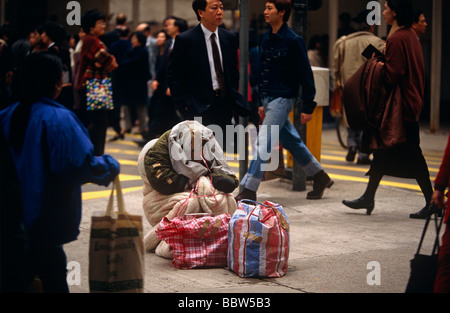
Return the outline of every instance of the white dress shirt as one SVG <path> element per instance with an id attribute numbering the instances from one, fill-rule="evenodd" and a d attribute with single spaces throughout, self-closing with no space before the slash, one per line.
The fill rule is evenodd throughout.
<path id="1" fill-rule="evenodd" d="M 211 43 L 211 36 L 213 33 L 201 24 L 202 29 L 205 36 L 206 45 L 208 54 L 209 63 L 210 65 L 211 75 L 213 86 L 213 90 L 217 90 L 219 89 L 219 85 L 217 79 L 216 71 L 215 70 L 214 61 Z M 218 48 L 222 66 L 222 70 L 223 68 L 223 62 L 221 49 L 218 28 L 214 33 L 216 34 L 216 41 Z"/>

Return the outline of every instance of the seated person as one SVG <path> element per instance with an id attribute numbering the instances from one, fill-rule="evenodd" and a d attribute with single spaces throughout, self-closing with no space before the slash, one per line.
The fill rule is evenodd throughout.
<path id="1" fill-rule="evenodd" d="M 231 193 L 238 187 L 239 182 L 233 171 L 228 165 L 223 152 L 216 140 L 212 131 L 196 121 L 185 121 L 178 124 L 172 129 L 163 134 L 148 151 L 145 156 L 145 171 L 150 184 L 155 190 L 164 195 L 169 195 L 182 192 L 195 186 L 198 179 L 202 176 L 206 176 L 211 177 L 213 187 L 218 190 L 225 193 Z"/>

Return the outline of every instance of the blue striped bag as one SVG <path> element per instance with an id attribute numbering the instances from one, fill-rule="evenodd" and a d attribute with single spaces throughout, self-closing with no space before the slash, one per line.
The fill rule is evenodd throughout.
<path id="1" fill-rule="evenodd" d="M 228 268 L 241 277 L 283 277 L 287 271 L 289 252 L 289 223 L 286 215 L 281 205 L 272 203 L 267 201 L 263 204 L 248 200 L 243 200 L 238 203 L 238 207 L 231 219 L 229 224 L 228 239 Z"/>

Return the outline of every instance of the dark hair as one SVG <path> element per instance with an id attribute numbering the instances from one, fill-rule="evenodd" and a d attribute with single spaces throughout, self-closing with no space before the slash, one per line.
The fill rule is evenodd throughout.
<path id="1" fill-rule="evenodd" d="M 163 33 L 165 36 L 166 40 L 169 39 L 169 36 L 164 29 L 159 30 L 158 32 L 154 33 L 154 37 L 156 38 L 160 33 Z"/>
<path id="2" fill-rule="evenodd" d="M 424 11 L 420 9 L 419 9 L 415 11 L 414 21 L 412 22 L 417 23 L 418 23 L 420 18 L 420 16 L 424 14 Z"/>
<path id="3" fill-rule="evenodd" d="M 122 14 L 118 14 L 116 18 L 116 24 L 118 25 L 122 25 L 126 24 L 127 20 L 127 16 L 125 14 L 121 13 Z"/>
<path id="4" fill-rule="evenodd" d="M 143 32 L 133 32 L 130 36 L 130 41 L 133 36 L 136 36 L 140 44 L 145 47 L 146 45 L 147 38 Z"/>
<path id="5" fill-rule="evenodd" d="M 186 21 L 186 20 L 179 18 L 175 18 L 174 25 L 174 26 L 178 27 L 180 33 L 184 32 L 184 31 L 188 30 L 188 25 Z"/>
<path id="6" fill-rule="evenodd" d="M 119 35 L 119 37 L 124 38 L 122 37 L 127 37 L 130 33 L 130 29 L 127 27 L 123 27 L 125 28 L 119 28 L 117 31 Z"/>
<path id="7" fill-rule="evenodd" d="M 387 4 L 391 10 L 395 11 L 396 15 L 396 19 L 399 26 L 411 27 L 413 23 L 415 14 L 412 2 L 411 0 L 387 0 Z"/>
<path id="8" fill-rule="evenodd" d="M 266 0 L 266 4 L 268 2 L 273 3 L 279 12 L 284 10 L 285 12 L 283 19 L 284 22 L 288 22 L 292 9 L 292 1 L 290 0 Z"/>
<path id="9" fill-rule="evenodd" d="M 85 12 L 81 19 L 81 26 L 83 30 L 86 34 L 89 34 L 92 27 L 95 27 L 97 21 L 101 20 L 105 20 L 105 16 L 100 12 L 95 9 Z"/>
<path id="10" fill-rule="evenodd" d="M 43 26 L 42 32 L 45 32 L 49 38 L 53 41 L 58 45 L 59 45 L 64 41 L 66 36 L 66 32 L 62 25 L 59 25 L 61 24 L 55 22 L 49 21 L 50 22 L 46 22 Z"/>
<path id="11" fill-rule="evenodd" d="M 55 86 L 62 78 L 62 63 L 58 57 L 48 52 L 38 52 L 27 55 L 18 74 L 20 92 L 19 99 L 19 105 L 13 113 L 10 126 L 10 145 L 17 150 L 21 150 L 29 121 L 31 108 L 33 104 L 43 97 L 53 98 L 55 94 Z"/>
<path id="12" fill-rule="evenodd" d="M 367 21 L 368 15 L 372 12 L 369 10 L 363 10 L 359 12 L 358 13 L 356 17 L 352 19 L 355 24 L 355 27 L 356 31 L 365 31 L 370 29 L 370 26 Z"/>
<path id="13" fill-rule="evenodd" d="M 202 11 L 206 10 L 207 4 L 207 0 L 194 0 L 192 4 L 192 7 L 197 17 L 198 21 L 201 21 L 201 18 L 199 14 L 198 15 L 198 10 L 202 10 Z M 219 1 L 223 2 L 222 0 Z"/>

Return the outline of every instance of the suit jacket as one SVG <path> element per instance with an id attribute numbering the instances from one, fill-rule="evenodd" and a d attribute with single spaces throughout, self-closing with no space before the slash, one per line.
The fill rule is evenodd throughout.
<path id="1" fill-rule="evenodd" d="M 200 23 L 198 26 L 180 34 L 176 38 L 174 47 L 169 59 L 167 77 L 168 82 L 174 102 L 183 113 L 194 114 L 200 114 L 205 111 L 212 105 L 214 98 L 214 94 L 205 38 Z M 218 30 L 223 62 L 225 85 L 227 98 L 225 103 L 230 103 L 230 115 L 234 109 L 242 116 L 247 116 L 249 112 L 248 104 L 244 101 L 242 95 L 238 92 L 239 84 L 238 57 L 238 37 L 233 33 L 220 27 Z"/>

